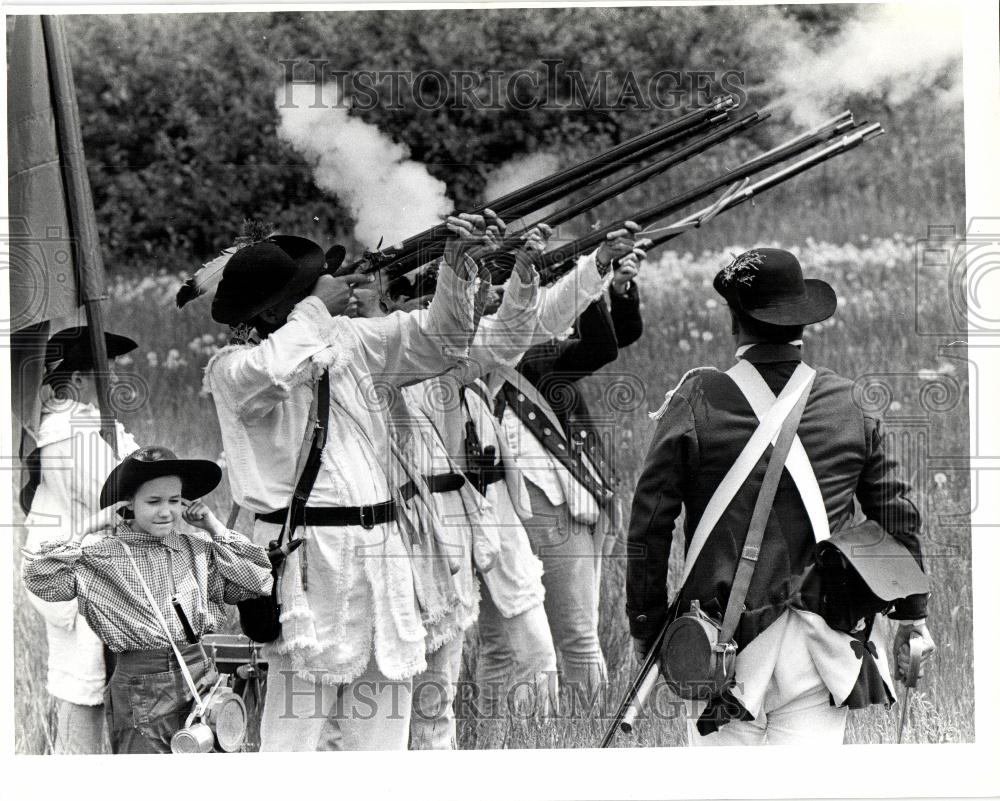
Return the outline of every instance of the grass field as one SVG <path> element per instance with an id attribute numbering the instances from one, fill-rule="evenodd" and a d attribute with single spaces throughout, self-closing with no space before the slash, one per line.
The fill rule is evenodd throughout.
<path id="1" fill-rule="evenodd" d="M 946 336 L 957 327 L 945 282 L 947 267 L 919 264 L 912 241 L 899 236 L 844 245 L 807 241 L 796 248 L 807 273 L 830 280 L 842 299 L 834 320 L 808 329 L 806 359 L 857 380 L 857 402 L 884 415 L 891 443 L 912 483 L 925 520 L 925 550 L 932 583 L 930 622 L 940 651 L 911 704 L 910 742 L 965 742 L 973 740 L 972 614 L 968 475 L 936 464 L 944 457 L 968 458 L 968 383 L 963 350 L 941 350 L 959 336 Z M 641 465 L 653 425 L 647 417 L 687 369 L 700 365 L 728 366 L 733 361 L 727 314 L 711 290 L 711 278 L 733 253 L 758 242 L 732 242 L 725 250 L 700 254 L 668 253 L 646 265 L 641 280 L 645 334 L 617 363 L 586 383 L 595 410 L 602 410 L 614 434 L 617 464 L 629 487 Z M 142 345 L 122 371 L 128 378 L 118 399 L 124 423 L 142 444 L 163 444 L 191 457 L 223 459 L 211 398 L 201 391 L 201 369 L 225 337 L 221 328 L 210 321 L 205 301 L 179 312 L 172 304 L 178 278 L 164 275 L 113 282 L 106 318 L 109 329 L 135 337 Z M 28 606 L 20 582 L 15 582 L 16 748 L 19 753 L 43 753 L 51 748 L 51 704 L 44 689 L 45 641 L 42 623 Z M 590 747 L 597 743 L 604 727 L 600 714 L 545 722 L 510 718 L 486 723 L 463 715 L 459 725 L 460 746 L 471 748 Z M 635 668 L 624 615 L 621 543 L 603 569 L 601 637 L 612 681 L 608 693 L 612 708 Z M 849 742 L 894 742 L 897 710 L 872 709 L 850 716 Z M 643 722 L 626 745 L 675 745 L 681 742 L 680 721 Z M 469 634 L 464 677 L 471 676 L 475 661 L 474 631 Z M 219 514 L 229 508 L 225 484 L 210 499 Z M 19 539 L 15 538 L 15 570 L 20 566 Z"/>

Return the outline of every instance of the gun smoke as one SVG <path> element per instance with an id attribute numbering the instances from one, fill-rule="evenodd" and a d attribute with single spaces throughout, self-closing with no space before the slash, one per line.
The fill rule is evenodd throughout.
<path id="1" fill-rule="evenodd" d="M 961 101 L 962 14 L 959 4 L 889 4 L 858 8 L 858 13 L 828 45 L 814 51 L 799 31 L 797 35 L 777 35 L 770 20 L 768 35 L 772 41 L 778 37 L 784 40 L 785 48 L 780 68 L 774 77 L 784 92 L 770 107 L 787 108 L 796 123 L 806 126 L 816 125 L 849 95 L 884 95 L 890 104 L 903 103 L 919 93 L 933 92 L 937 102 L 952 105 Z M 948 85 L 948 89 L 938 89 L 942 82 Z"/>
<path id="2" fill-rule="evenodd" d="M 340 106 L 336 84 L 328 83 L 322 86 L 321 99 L 317 104 L 317 87 L 301 84 L 280 88 L 275 99 L 281 119 L 277 134 L 314 165 L 314 180 L 321 189 L 336 197 L 347 207 L 355 221 L 354 236 L 365 248 L 387 247 L 436 224 L 453 209 L 453 202 L 447 197 L 445 184 L 428 173 L 425 166 L 409 158 L 409 149 L 403 144 L 395 142 L 376 127 L 348 114 L 348 109 Z M 287 102 L 290 90 L 292 102 Z"/>
<path id="3" fill-rule="evenodd" d="M 484 196 L 487 200 L 499 198 L 515 190 L 520 189 L 543 177 L 557 172 L 561 165 L 558 157 L 550 153 L 534 153 L 515 157 L 503 163 L 488 174 L 484 191 Z M 526 227 L 550 212 L 554 204 L 525 216 L 520 224 Z"/>

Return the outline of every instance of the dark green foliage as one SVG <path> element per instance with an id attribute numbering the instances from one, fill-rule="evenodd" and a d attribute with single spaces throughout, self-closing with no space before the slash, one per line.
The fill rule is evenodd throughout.
<path id="1" fill-rule="evenodd" d="M 777 26 L 805 26 L 804 38 L 834 33 L 851 11 L 846 8 L 721 6 L 698 8 L 650 8 L 403 11 L 76 16 L 67 18 L 85 146 L 108 269 L 113 273 L 158 268 L 190 271 L 234 241 L 244 218 L 258 219 L 283 231 L 350 245 L 353 222 L 337 202 L 314 186 L 309 165 L 277 136 L 276 93 L 284 80 L 283 60 L 325 59 L 331 71 L 501 71 L 509 76 L 521 69 L 540 77 L 536 93 L 525 82 L 496 108 L 461 107 L 453 101 L 427 111 L 438 91 L 433 81 L 425 82 L 423 97 L 406 90 L 397 108 L 385 97 L 374 107 L 364 92 L 352 92 L 356 115 L 408 146 L 412 157 L 445 183 L 458 208 L 482 202 L 487 173 L 513 157 L 544 150 L 569 163 L 658 124 L 677 111 L 636 107 L 629 89 L 643 91 L 657 70 L 714 71 L 716 78 L 674 105 L 680 107 L 721 89 L 718 77 L 727 70 L 744 71 L 750 108 L 765 106 L 775 90 L 768 80 L 781 54 L 759 31 L 762 20 Z M 960 223 L 963 187 L 960 111 L 946 116 L 930 102 L 895 108 L 869 97 L 851 105 L 886 124 L 891 136 L 768 197 L 775 235 L 814 235 L 836 240 L 852 237 L 851 222 L 863 219 L 871 236 L 904 230 L 917 235 L 927 224 Z M 570 234 L 599 219 L 607 221 L 679 190 L 787 137 L 794 129 L 779 114 L 770 123 L 568 225 Z M 605 70 L 610 108 L 557 107 L 518 109 L 543 96 L 564 97 L 591 89 Z M 681 247 L 716 244 L 735 235 L 726 225 L 684 240 Z M 560 60 L 556 81 L 546 82 L 546 60 Z M 878 213 L 851 214 L 859 202 Z"/>

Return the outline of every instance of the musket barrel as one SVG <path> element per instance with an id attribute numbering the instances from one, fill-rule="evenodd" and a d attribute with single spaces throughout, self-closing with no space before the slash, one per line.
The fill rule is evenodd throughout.
<path id="1" fill-rule="evenodd" d="M 798 136 L 764 154 L 754 157 L 730 171 L 707 182 L 636 214 L 631 219 L 642 225 L 647 225 L 690 204 L 706 197 L 719 188 L 755 174 L 810 149 L 836 135 L 853 124 L 845 119 L 835 124 L 822 126 L 820 131 L 806 137 Z M 539 269 L 548 270 L 600 244 L 610 232 L 622 226 L 624 219 L 611 224 L 544 254 L 539 261 Z"/>
<path id="2" fill-rule="evenodd" d="M 853 125 L 853 112 L 847 110 L 802 133 L 790 140 L 756 157 L 758 159 L 764 159 L 781 150 L 822 133 L 833 130 L 842 130 Z"/>
<path id="3" fill-rule="evenodd" d="M 505 210 L 504 215 L 512 221 L 551 204 L 574 192 L 600 180 L 628 166 L 638 164 L 668 148 L 690 139 L 728 119 L 729 111 L 701 121 L 696 125 L 677 132 L 658 140 L 625 158 L 611 162 L 581 175 L 569 182 L 559 185 L 516 206 Z"/>
<path id="4" fill-rule="evenodd" d="M 470 213 L 480 213 L 488 208 L 502 215 L 508 214 L 511 209 L 519 209 L 533 203 L 532 199 L 554 191 L 558 193 L 553 199 L 563 196 L 559 189 L 581 178 L 589 176 L 596 170 L 614 164 L 624 166 L 625 160 L 653 144 L 699 126 L 736 106 L 735 95 L 726 95 L 715 99 L 706 107 L 694 109 L 650 131 L 627 140 L 592 158 L 541 179 L 473 209 Z M 384 265 L 399 273 L 406 272 L 438 254 L 439 248 L 428 248 L 429 244 L 447 238 L 448 232 L 445 223 L 441 223 L 406 239 L 387 254 Z M 363 258 L 339 268 L 338 274 L 346 274 L 365 267 L 368 261 Z M 407 262 L 406 269 L 395 269 L 404 258 Z M 553 201 L 548 200 L 530 210 L 544 207 Z M 520 216 L 530 211 L 520 211 Z"/>
<path id="5" fill-rule="evenodd" d="M 629 705 L 619 725 L 621 731 L 626 734 L 630 734 L 633 729 L 635 720 L 641 712 L 653 690 L 660 676 L 659 666 L 654 665 L 645 677 L 636 692 L 635 696 Z"/>
<path id="6" fill-rule="evenodd" d="M 716 213 L 721 213 L 744 203 L 757 195 L 794 177 L 821 163 L 837 156 L 883 134 L 884 130 L 880 123 L 872 123 L 858 128 L 822 149 L 792 164 L 782 168 L 751 185 L 734 193 L 731 197 L 724 201 Z M 675 223 L 678 229 L 652 238 L 647 250 L 657 247 L 683 233 L 685 225 L 695 222 L 710 209 L 706 208 L 693 213 Z"/>
<path id="7" fill-rule="evenodd" d="M 619 705 L 614 718 L 601 741 L 600 748 L 606 748 L 611 743 L 621 724 L 632 707 L 636 699 L 646 684 L 651 673 L 659 673 L 657 662 L 667 626 L 665 623 L 654 639 L 638 672 L 627 689 Z M 644 698 L 648 696 L 655 682 L 655 678 L 646 691 Z"/>
<path id="8" fill-rule="evenodd" d="M 611 184 L 565 208 L 558 210 L 538 221 L 553 227 L 575 217 L 697 155 L 717 144 L 763 121 L 768 116 L 755 112 L 706 135 L 646 167 L 629 174 Z M 524 230 L 506 237 L 501 246 L 501 252 L 508 252 L 519 246 L 524 240 Z"/>
<path id="9" fill-rule="evenodd" d="M 753 113 L 710 133 L 649 166 L 629 175 L 568 207 L 557 211 L 545 218 L 542 222 L 554 227 L 571 219 L 671 168 L 690 159 L 717 144 L 763 121 L 765 117 L 757 113 Z"/>

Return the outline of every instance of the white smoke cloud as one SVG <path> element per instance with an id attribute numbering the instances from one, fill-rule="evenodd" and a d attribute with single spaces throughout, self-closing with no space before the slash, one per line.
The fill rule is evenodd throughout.
<path id="1" fill-rule="evenodd" d="M 484 192 L 487 200 L 495 200 L 515 190 L 523 187 L 555 172 L 560 168 L 559 160 L 555 155 L 544 153 L 535 153 L 516 157 L 500 165 L 488 175 Z M 523 218 L 524 225 L 529 225 L 549 212 L 554 206 L 550 205 Z"/>
<path id="2" fill-rule="evenodd" d="M 324 84 L 321 107 L 311 108 L 316 102 L 316 88 L 310 85 L 296 84 L 291 86 L 291 104 L 286 103 L 287 88 L 278 89 L 276 99 L 280 120 L 278 135 L 314 164 L 314 180 L 321 189 L 338 198 L 349 210 L 355 221 L 354 237 L 367 248 L 375 248 L 381 239 L 385 248 L 439 223 L 453 208 L 444 183 L 430 175 L 422 164 L 409 159 L 409 149 L 362 120 L 349 116 L 346 108 L 339 106 L 336 84 Z"/>
<path id="3" fill-rule="evenodd" d="M 796 122 L 803 125 L 818 125 L 846 95 L 886 92 L 890 103 L 901 103 L 926 90 L 947 69 L 953 90 L 937 94 L 936 102 L 953 103 L 961 99 L 962 17 L 959 4 L 886 4 L 859 8 L 857 18 L 848 23 L 836 38 L 816 53 L 800 37 L 786 38 L 785 62 L 775 77 L 785 93 L 775 105 L 788 108 Z"/>

